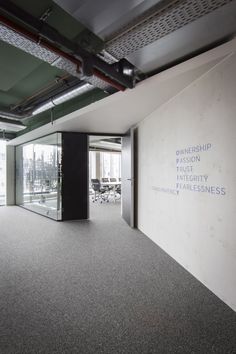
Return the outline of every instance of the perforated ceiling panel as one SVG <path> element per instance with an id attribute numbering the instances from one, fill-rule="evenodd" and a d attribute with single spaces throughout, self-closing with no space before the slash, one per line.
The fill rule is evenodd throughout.
<path id="1" fill-rule="evenodd" d="M 138 23 L 134 24 L 130 27 L 121 29 L 111 41 L 107 42 L 106 47 L 107 51 L 118 59 L 125 57 L 169 34 L 194 21 L 233 1 L 234 0 L 175 0 L 172 4 L 157 12 L 155 12 L 138 21 Z"/>

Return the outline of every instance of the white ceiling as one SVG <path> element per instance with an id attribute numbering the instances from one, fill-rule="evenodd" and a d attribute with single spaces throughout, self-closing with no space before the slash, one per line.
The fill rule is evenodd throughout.
<path id="1" fill-rule="evenodd" d="M 132 126 L 137 124 L 159 107 L 165 103 L 202 75 L 208 71 L 228 54 L 236 50 L 236 39 L 215 49 L 203 54 L 177 66 L 152 77 L 140 83 L 134 89 L 123 92 L 119 92 L 63 117 L 54 122 L 54 125 L 48 124 L 41 127 L 10 141 L 8 145 L 17 145 L 48 134 L 58 131 L 72 131 L 101 134 L 105 133 L 113 135 L 118 134 L 123 134 Z"/>

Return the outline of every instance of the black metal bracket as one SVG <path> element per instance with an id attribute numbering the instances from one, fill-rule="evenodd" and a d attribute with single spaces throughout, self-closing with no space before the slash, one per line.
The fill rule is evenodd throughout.
<path id="1" fill-rule="evenodd" d="M 52 12 L 52 8 L 51 7 L 49 8 L 45 11 L 44 12 L 41 16 L 40 19 L 42 22 L 48 21 L 47 20 L 49 16 L 50 16 Z"/>

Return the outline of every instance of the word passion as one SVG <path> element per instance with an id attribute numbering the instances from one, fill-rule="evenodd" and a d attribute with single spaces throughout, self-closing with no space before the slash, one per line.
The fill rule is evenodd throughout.
<path id="1" fill-rule="evenodd" d="M 192 146 L 182 149 L 176 151 L 176 170 L 177 174 L 176 179 L 176 190 L 187 190 L 192 192 L 207 193 L 217 195 L 225 195 L 226 191 L 225 187 L 219 186 L 211 185 L 208 174 L 197 174 L 197 168 L 201 162 L 201 160 L 205 154 L 209 152 L 212 148 L 211 142 L 206 144 Z"/>

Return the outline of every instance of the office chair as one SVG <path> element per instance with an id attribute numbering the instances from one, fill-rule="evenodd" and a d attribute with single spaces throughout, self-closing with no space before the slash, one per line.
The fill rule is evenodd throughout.
<path id="1" fill-rule="evenodd" d="M 109 198 L 108 200 L 109 194 L 107 188 L 102 187 L 100 182 L 99 179 L 91 179 L 91 185 L 94 192 L 94 197 L 92 197 L 92 201 L 95 202 L 99 200 L 101 204 L 104 201 L 109 202 Z"/>
<path id="2" fill-rule="evenodd" d="M 110 186 L 109 183 L 110 183 L 109 178 L 101 178 L 103 184 L 104 182 L 104 184 L 107 183 L 107 185 L 104 185 L 103 188 L 104 188 L 109 192 L 113 190 L 113 186 Z"/>
<path id="3" fill-rule="evenodd" d="M 104 183 L 109 183 L 109 179 L 107 178 L 101 178 L 103 184 Z"/>
<path id="4" fill-rule="evenodd" d="M 116 199 L 120 199 L 121 197 L 121 185 L 116 185 L 115 192 L 115 197 Z"/>

